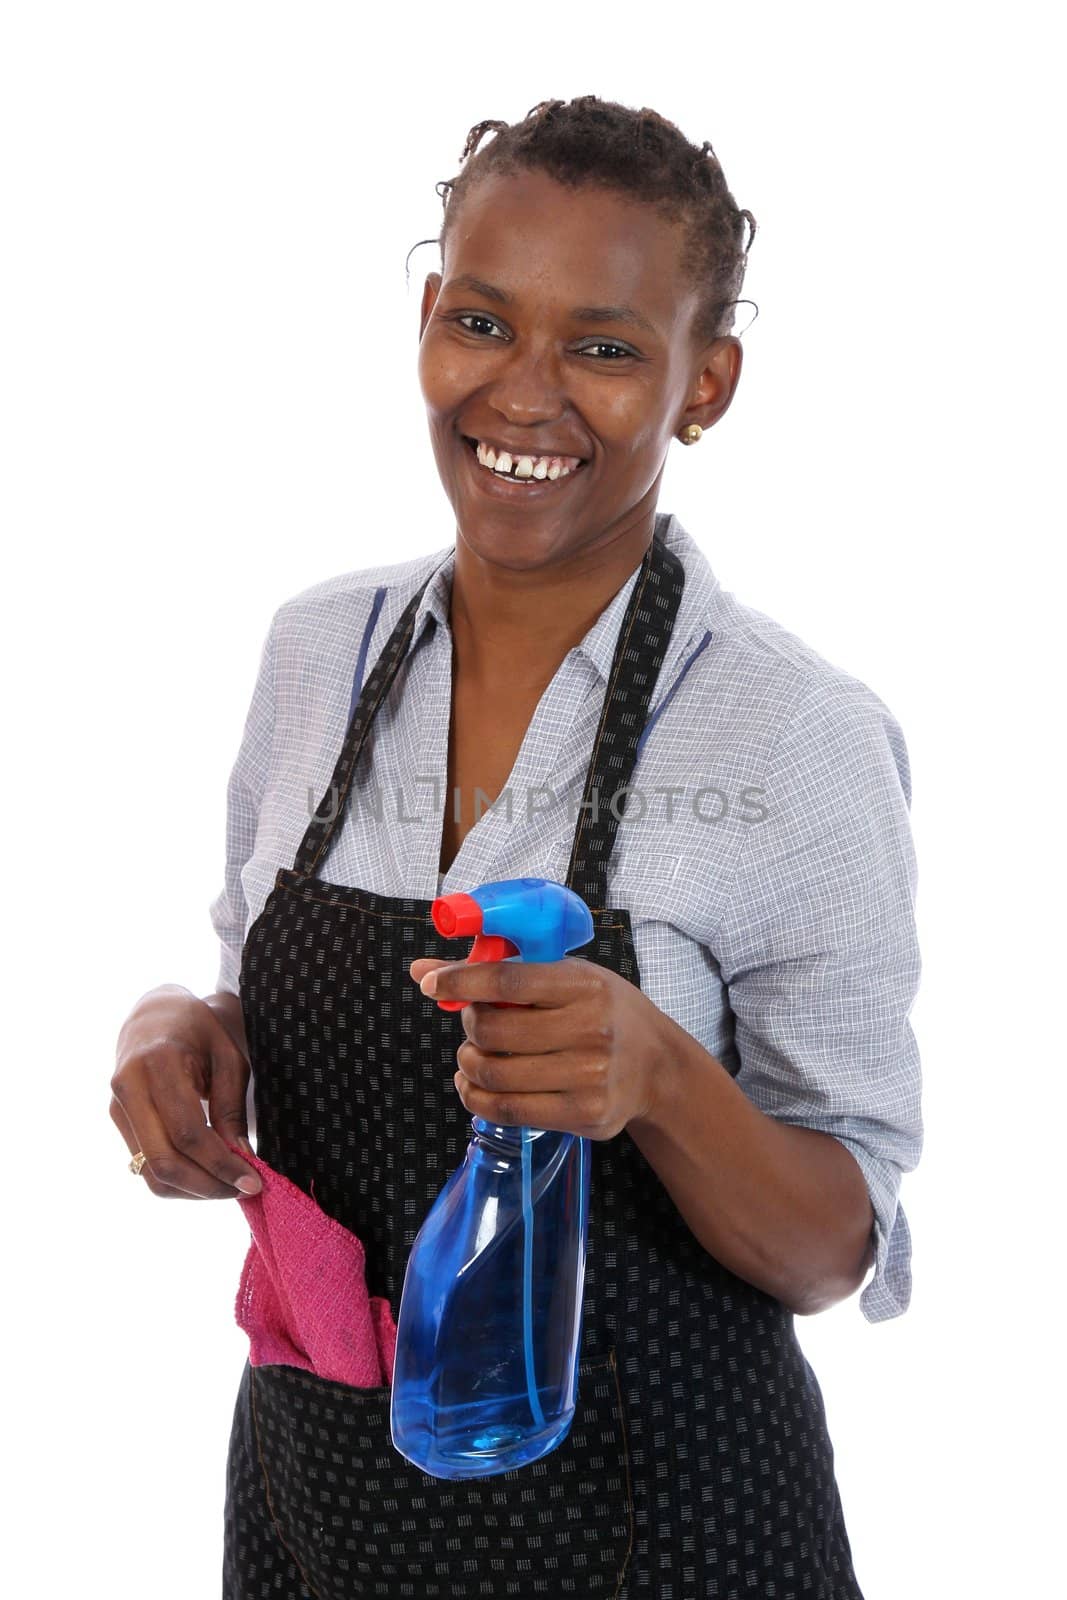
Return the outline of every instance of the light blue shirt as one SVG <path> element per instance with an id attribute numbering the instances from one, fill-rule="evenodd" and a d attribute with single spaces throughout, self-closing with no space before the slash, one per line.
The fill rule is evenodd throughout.
<path id="1" fill-rule="evenodd" d="M 876 1260 L 858 1300 L 871 1322 L 901 1315 L 911 1300 L 910 1233 L 898 1198 L 902 1174 L 918 1164 L 922 1146 L 920 1059 L 909 1019 L 921 975 L 915 920 L 916 866 L 909 818 L 910 770 L 902 730 L 878 695 L 770 619 L 722 589 L 702 551 L 673 515 L 658 513 L 658 529 L 685 567 L 686 583 L 628 793 L 613 802 L 621 818 L 608 879 L 608 904 L 629 909 L 643 992 L 730 1070 L 749 1099 L 769 1116 L 832 1134 L 853 1154 L 867 1182 L 875 1218 Z M 449 609 L 454 546 L 423 558 L 348 572 L 316 584 L 283 603 L 273 616 L 228 792 L 225 882 L 209 911 L 222 945 L 217 988 L 237 992 L 242 944 L 282 865 L 290 868 L 311 814 L 327 791 L 357 693 L 411 596 L 437 567 L 418 607 L 409 651 L 367 735 L 345 817 L 318 871 L 324 879 L 386 895 L 425 898 L 512 876 L 566 877 L 581 794 L 619 630 L 637 568 L 564 661 L 541 697 L 505 788 L 469 831 L 447 874 L 438 873 L 451 701 L 452 644 Z"/>

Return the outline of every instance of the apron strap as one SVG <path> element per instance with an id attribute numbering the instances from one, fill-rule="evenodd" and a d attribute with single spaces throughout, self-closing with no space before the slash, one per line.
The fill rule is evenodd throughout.
<path id="1" fill-rule="evenodd" d="M 415 615 L 425 589 L 439 569 L 439 565 L 411 597 L 363 686 L 357 703 L 350 716 L 345 738 L 328 787 L 309 823 L 295 857 L 294 870 L 304 876 L 313 875 L 343 820 L 349 791 L 367 733 L 381 702 L 387 694 L 406 654 L 413 630 Z"/>
<path id="2" fill-rule="evenodd" d="M 592 909 L 605 908 L 607 872 L 620 822 L 629 802 L 625 792 L 631 781 L 646 726 L 651 699 L 672 634 L 685 583 L 684 565 L 663 541 L 658 517 L 655 532 L 643 561 L 620 628 L 580 807 L 566 882 Z"/>

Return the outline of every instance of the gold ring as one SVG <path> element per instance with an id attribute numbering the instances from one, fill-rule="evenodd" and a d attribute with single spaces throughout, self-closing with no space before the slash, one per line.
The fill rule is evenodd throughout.
<path id="1" fill-rule="evenodd" d="M 139 1175 L 146 1160 L 146 1156 L 142 1151 L 138 1151 L 128 1164 L 129 1170 L 135 1175 Z"/>

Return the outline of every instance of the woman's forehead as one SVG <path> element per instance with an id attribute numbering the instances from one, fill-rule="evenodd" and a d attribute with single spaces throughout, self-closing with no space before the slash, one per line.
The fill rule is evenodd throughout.
<path id="1" fill-rule="evenodd" d="M 679 274 L 681 226 L 664 218 L 653 205 L 593 185 L 565 186 L 545 174 L 521 172 L 515 175 L 490 174 L 459 199 L 455 219 L 446 230 L 444 286 L 463 280 L 498 289 L 510 299 L 498 301 L 504 310 L 521 302 L 552 303 L 569 312 L 576 306 L 628 305 L 646 317 L 659 332 L 675 320 L 679 299 L 689 300 L 688 285 Z"/>

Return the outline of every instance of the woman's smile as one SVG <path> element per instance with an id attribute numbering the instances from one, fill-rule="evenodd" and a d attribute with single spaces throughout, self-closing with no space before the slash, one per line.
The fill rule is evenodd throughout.
<path id="1" fill-rule="evenodd" d="M 561 492 L 582 476 L 589 464 L 584 460 L 569 469 L 559 469 L 560 458 L 529 455 L 532 470 L 527 474 L 516 476 L 513 468 L 523 460 L 518 456 L 486 457 L 484 450 L 480 459 L 478 442 L 464 435 L 459 435 L 459 448 L 469 465 L 471 475 L 478 490 L 500 500 L 520 501 L 524 499 L 540 500 L 547 495 Z M 491 466 L 487 463 L 491 458 L 498 464 Z M 550 476 L 554 463 L 558 470 Z M 505 471 L 502 463 L 508 464 Z"/>

